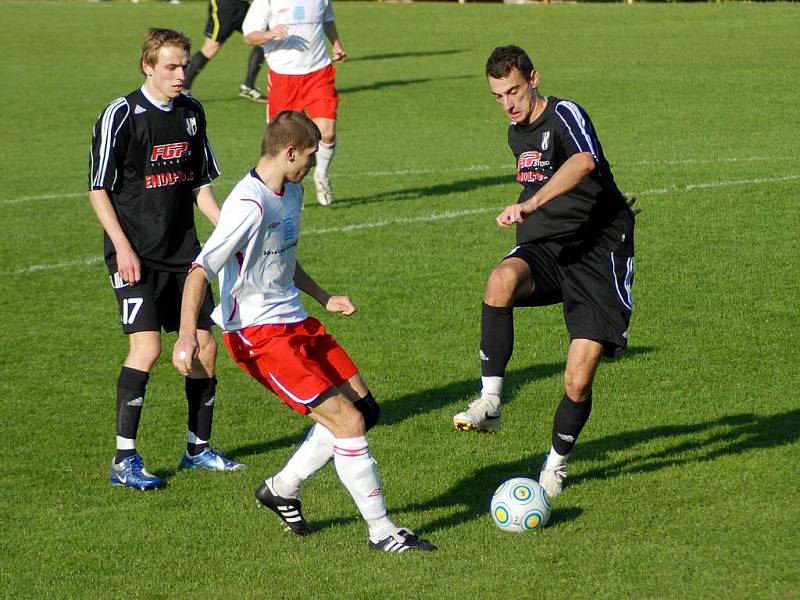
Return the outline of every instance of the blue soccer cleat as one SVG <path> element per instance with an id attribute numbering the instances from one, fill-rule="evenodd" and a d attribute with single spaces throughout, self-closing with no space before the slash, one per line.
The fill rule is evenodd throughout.
<path id="1" fill-rule="evenodd" d="M 145 468 L 142 457 L 138 453 L 134 455 L 126 458 L 118 464 L 113 460 L 109 471 L 109 479 L 112 484 L 116 486 L 123 486 L 144 491 L 159 488 L 162 484 L 162 480 L 148 472 Z"/>
<path id="2" fill-rule="evenodd" d="M 228 458 L 220 451 L 209 446 L 199 454 L 192 456 L 187 453 L 184 454 L 180 463 L 180 468 L 203 469 L 214 471 L 232 471 L 245 469 L 246 465 L 232 460 Z"/>

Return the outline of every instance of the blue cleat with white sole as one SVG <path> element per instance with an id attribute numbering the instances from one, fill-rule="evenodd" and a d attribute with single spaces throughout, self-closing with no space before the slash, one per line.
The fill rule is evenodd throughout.
<path id="1" fill-rule="evenodd" d="M 228 458 L 220 451 L 209 446 L 199 454 L 192 456 L 187 453 L 184 454 L 180 463 L 180 468 L 201 469 L 216 471 L 233 471 L 245 469 L 247 465 L 235 461 Z"/>
<path id="2" fill-rule="evenodd" d="M 109 481 L 116 486 L 122 486 L 143 491 L 158 488 L 162 486 L 162 480 L 150 473 L 145 469 L 143 460 L 139 453 L 126 458 L 118 464 L 113 460 L 109 471 Z"/>

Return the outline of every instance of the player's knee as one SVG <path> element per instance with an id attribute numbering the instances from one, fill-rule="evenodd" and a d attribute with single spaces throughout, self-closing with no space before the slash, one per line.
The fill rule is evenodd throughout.
<path id="1" fill-rule="evenodd" d="M 161 347 L 160 340 L 146 339 L 131 339 L 129 354 L 126 363 L 130 363 L 146 367 L 142 370 L 148 370 L 157 360 L 161 353 Z"/>
<path id="2" fill-rule="evenodd" d="M 366 396 L 356 401 L 353 405 L 363 417 L 365 431 L 369 431 L 379 420 L 381 410 L 370 391 Z"/>
<path id="3" fill-rule="evenodd" d="M 500 265 L 493 270 L 488 279 L 486 289 L 485 298 L 485 302 L 492 306 L 509 306 L 513 300 L 515 290 L 519 284 L 519 280 L 517 272 L 510 268 Z"/>
<path id="4" fill-rule="evenodd" d="M 344 427 L 347 437 L 360 437 L 366 434 L 365 419 L 361 412 L 357 410 L 353 410 L 344 421 Z"/>
<path id="5" fill-rule="evenodd" d="M 567 373 L 565 377 L 564 385 L 567 396 L 574 402 L 581 402 L 586 400 L 591 395 L 592 383 L 592 378 L 579 374 L 573 374 Z"/>

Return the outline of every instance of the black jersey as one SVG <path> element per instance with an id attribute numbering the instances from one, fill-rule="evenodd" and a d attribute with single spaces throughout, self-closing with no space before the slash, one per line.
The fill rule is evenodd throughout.
<path id="1" fill-rule="evenodd" d="M 590 151 L 596 163 L 596 168 L 567 193 L 551 200 L 535 211 L 516 227 L 517 244 L 546 240 L 567 242 L 595 239 L 614 252 L 632 253 L 631 227 L 632 215 L 624 196 L 617 187 L 591 121 L 583 108 L 573 102 L 549 96 L 545 110 L 535 121 L 527 125 L 510 124 L 508 135 L 508 142 L 517 160 L 517 180 L 524 186 L 518 201 L 523 202 L 533 196 L 573 154 Z"/>
<path id="2" fill-rule="evenodd" d="M 110 103 L 100 115 L 94 129 L 90 159 L 90 190 L 107 189 L 121 226 L 142 263 L 159 270 L 180 271 L 187 269 L 200 250 L 194 220 L 195 189 L 211 182 L 220 172 L 206 136 L 206 123 L 202 106 L 193 98 L 180 95 L 173 100 L 171 110 L 165 111 L 151 103 L 140 89 Z M 105 260 L 111 272 L 116 271 L 116 255 L 111 239 L 105 234 Z"/>

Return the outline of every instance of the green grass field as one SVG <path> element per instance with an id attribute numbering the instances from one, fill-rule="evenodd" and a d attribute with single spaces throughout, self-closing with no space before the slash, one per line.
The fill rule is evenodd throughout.
<path id="1" fill-rule="evenodd" d="M 0 596 L 11 598 L 782 598 L 798 596 L 800 419 L 798 353 L 800 271 L 798 74 L 800 8 L 790 5 L 497 5 L 337 3 L 337 23 L 351 60 L 338 68 L 340 145 L 333 168 L 335 206 L 323 210 L 308 196 L 299 255 L 307 270 L 330 290 L 351 295 L 361 310 L 352 318 L 321 316 L 361 367 L 384 411 L 383 423 L 369 434 L 394 518 L 441 546 L 436 556 L 383 556 L 367 551 L 365 527 L 330 466 L 307 485 L 302 496 L 316 535 L 300 540 L 285 535 L 273 514 L 256 508 L 253 491 L 263 476 L 280 469 L 307 425 L 221 355 L 214 443 L 250 468 L 230 475 L 177 472 L 185 437 L 184 385 L 165 355 L 153 370 L 138 445 L 150 469 L 168 481 L 165 490 L 144 494 L 111 487 L 106 480 L 114 442 L 114 384 L 127 348 L 101 258 L 102 236 L 85 194 L 91 129 L 102 106 L 140 84 L 137 63 L 143 30 L 154 25 L 180 28 L 200 43 L 206 17 L 204 3 L 46 2 L 6 0 L 1 8 L 5 33 L 0 89 L 0 228 L 0 393 Z M 487 272 L 513 245 L 513 235 L 494 226 L 493 215 L 517 197 L 513 159 L 506 145 L 506 120 L 490 95 L 481 72 L 492 47 L 511 42 L 527 47 L 541 73 L 543 92 L 577 100 L 590 112 L 621 189 L 639 196 L 635 314 L 628 357 L 602 366 L 595 381 L 595 411 L 572 458 L 569 483 L 546 530 L 532 534 L 504 534 L 492 524 L 487 508 L 493 488 L 512 475 L 536 475 L 549 440 L 567 342 L 559 307 L 518 311 L 502 433 L 490 437 L 457 433 L 449 420 L 477 391 L 480 301 Z M 264 107 L 236 98 L 248 49 L 235 36 L 192 86 L 207 110 L 211 140 L 225 173 L 215 186 L 220 200 L 257 158 Z"/>

